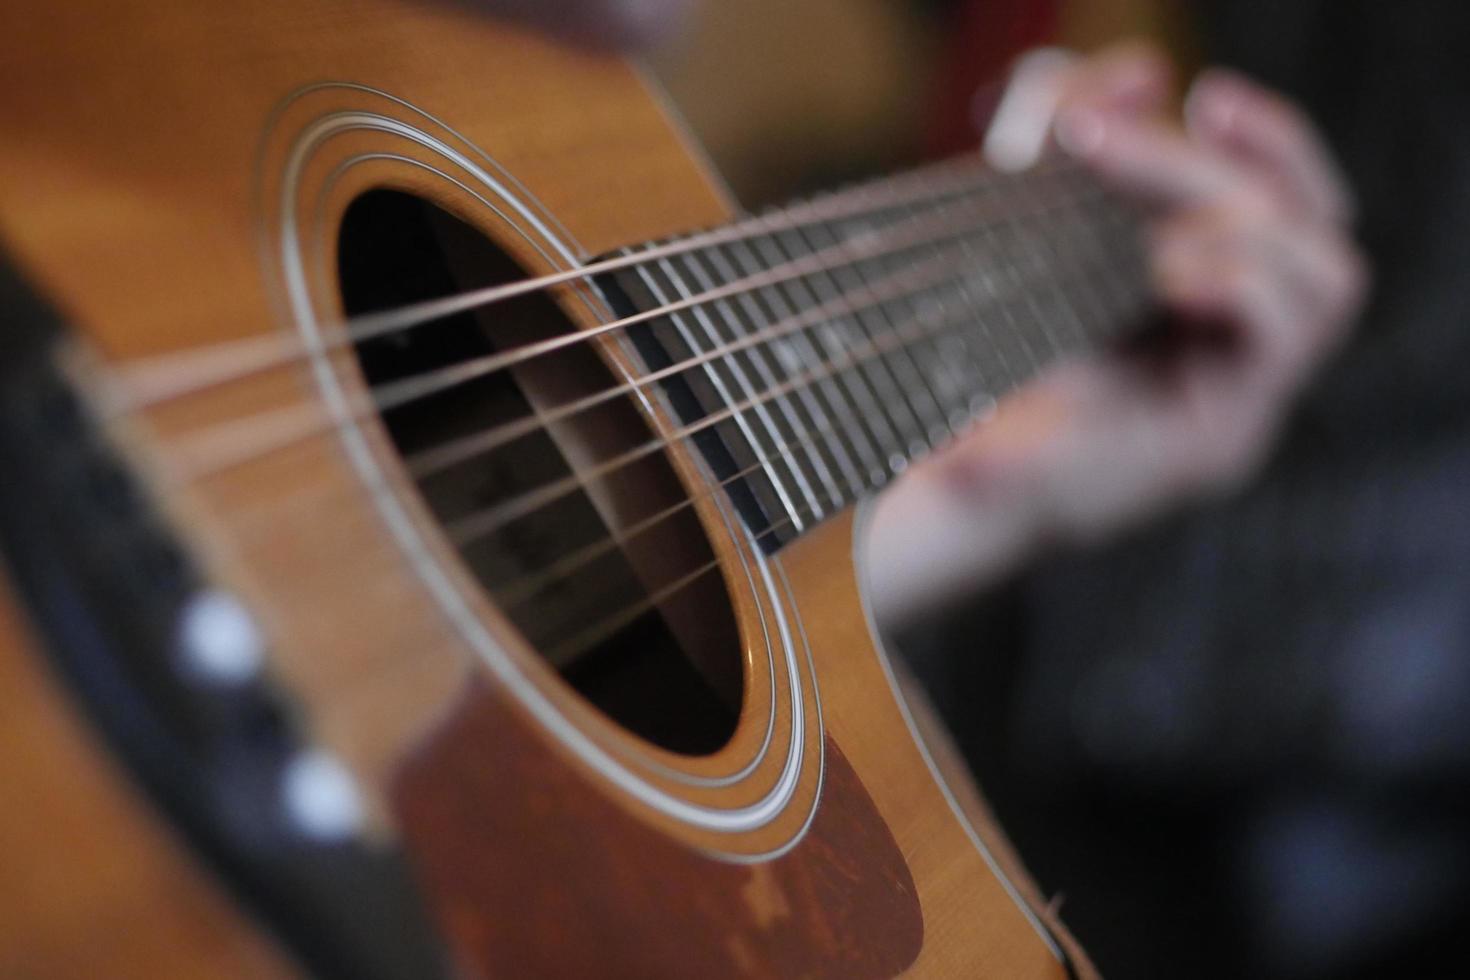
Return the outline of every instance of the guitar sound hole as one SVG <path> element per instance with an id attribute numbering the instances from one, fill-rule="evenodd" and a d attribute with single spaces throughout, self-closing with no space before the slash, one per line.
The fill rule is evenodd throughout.
<path id="1" fill-rule="evenodd" d="M 619 384 L 592 346 L 577 344 L 382 410 L 382 421 L 428 506 L 490 598 L 536 650 L 579 692 L 620 724 L 661 746 L 688 754 L 712 753 L 730 738 L 740 706 L 742 673 L 737 627 L 711 548 L 680 481 L 663 452 L 650 452 L 623 466 L 602 465 L 648 444 L 654 435 L 627 394 L 543 424 L 560 407 Z M 339 272 L 344 309 L 353 316 L 524 278 L 527 273 L 483 235 L 442 210 L 408 194 L 378 189 L 355 200 L 344 217 L 339 236 Z M 546 293 L 534 293 L 357 344 L 356 353 L 366 380 L 380 398 L 398 382 L 435 377 L 438 371 L 575 329 L 556 302 Z M 530 418 L 538 424 L 524 434 L 446 465 L 425 466 L 432 453 Z"/>

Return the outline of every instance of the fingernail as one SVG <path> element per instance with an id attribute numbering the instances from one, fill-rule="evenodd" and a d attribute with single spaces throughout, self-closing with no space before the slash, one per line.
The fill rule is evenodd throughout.
<path id="1" fill-rule="evenodd" d="M 1045 149 L 1063 91 L 1066 71 L 1074 56 L 1059 50 L 1043 49 L 1029 55 L 1020 62 L 996 109 L 983 146 L 984 155 L 999 171 L 1014 172 L 1024 170 L 1036 163 Z"/>
<path id="2" fill-rule="evenodd" d="M 1055 134 L 1058 145 L 1065 151 L 1074 156 L 1085 159 L 1094 156 L 1102 146 L 1106 135 L 1106 126 L 1101 115 L 1093 109 L 1071 108 L 1060 114 L 1055 124 Z"/>

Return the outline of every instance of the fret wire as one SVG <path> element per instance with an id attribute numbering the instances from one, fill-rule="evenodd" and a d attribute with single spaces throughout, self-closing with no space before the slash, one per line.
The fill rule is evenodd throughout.
<path id="1" fill-rule="evenodd" d="M 588 481 L 616 472 L 665 448 L 675 441 L 687 440 L 722 423 L 750 406 L 750 401 L 730 404 L 681 426 L 666 436 L 656 436 L 641 444 L 564 478 L 552 481 L 460 519 L 448 530 L 461 544 L 491 533 L 563 497 Z M 883 356 L 888 351 L 953 325 L 916 318 L 899 326 L 863 350 L 845 352 L 842 359 L 813 366 L 782 382 L 779 389 L 759 393 L 754 400 L 767 401 L 795 388 L 808 385 L 861 359 Z"/>
<path id="2" fill-rule="evenodd" d="M 907 347 L 908 358 L 916 365 L 920 388 L 935 411 L 936 421 L 929 424 L 926 440 L 932 449 L 946 441 L 957 429 L 951 423 L 951 411 L 943 394 L 935 385 L 945 372 L 944 351 L 939 350 L 940 334 L 927 334 Z M 932 309 L 944 310 L 942 299 L 945 290 L 937 287 L 925 292 L 900 297 L 901 307 L 920 319 L 926 319 Z M 876 263 L 883 273 L 903 273 L 920 261 L 917 251 L 899 256 L 881 256 Z M 893 209 L 899 220 L 913 220 L 906 206 L 898 206 Z"/>
<path id="3" fill-rule="evenodd" d="M 955 329 L 935 338 L 933 348 L 937 355 L 935 367 L 943 391 L 936 394 L 951 431 L 958 433 L 968 423 L 971 413 L 969 409 L 973 396 L 984 390 L 985 382 L 976 369 L 973 377 L 967 376 L 963 365 L 972 358 L 966 336 L 972 330 L 960 325 Z M 978 312 L 963 287 L 967 274 L 962 272 L 945 289 L 937 288 L 931 291 L 932 300 L 944 310 L 946 302 L 946 293 L 950 293 L 949 302 L 958 303 L 971 318 L 978 316 Z M 909 205 L 902 208 L 911 218 L 919 212 Z"/>
<path id="4" fill-rule="evenodd" d="M 1084 189 L 1078 196 L 1078 202 L 1061 217 L 1059 239 L 1068 262 L 1075 267 L 1076 274 L 1066 277 L 1071 289 L 1061 296 L 1074 307 L 1090 311 L 1088 316 L 1080 316 L 1078 346 L 1083 349 L 1096 345 L 1116 329 L 1116 324 L 1122 313 L 1119 294 L 1110 287 L 1106 298 L 1088 284 L 1097 276 L 1121 275 L 1123 271 L 1120 266 L 1110 273 L 1109 269 L 1115 267 L 1115 257 L 1110 257 L 1105 249 L 1099 247 L 1101 228 L 1117 210 L 1117 204 L 1101 192 Z M 1121 248 L 1127 244 L 1121 240 L 1114 244 Z"/>
<path id="5" fill-rule="evenodd" d="M 769 457 L 759 457 L 756 462 L 711 484 L 709 489 L 642 519 L 625 529 L 615 530 L 608 536 L 560 557 L 545 569 L 527 574 L 501 591 L 501 598 L 512 604 L 520 599 L 527 598 L 558 577 L 580 570 L 600 555 L 674 516 L 703 498 L 757 473 Z M 774 523 L 756 535 L 758 540 L 790 520 L 784 519 Z M 816 430 L 806 435 L 807 440 L 834 431 L 830 428 Z M 833 505 L 844 505 L 846 501 L 833 498 Z M 784 451 L 788 444 L 781 444 L 775 450 Z M 848 414 L 848 419 L 854 419 L 857 414 Z M 686 262 L 686 257 L 679 257 L 679 262 Z M 845 350 L 832 352 L 845 355 Z"/>
<path id="6" fill-rule="evenodd" d="M 1027 324 L 1017 306 L 1025 304 L 1029 308 L 1033 319 L 1038 316 L 1033 297 L 1027 291 L 1007 289 L 1015 297 L 1000 304 L 1001 315 L 1007 324 L 1015 355 L 1011 363 L 1016 372 L 1008 380 L 1008 391 L 1035 374 L 1041 363 L 1030 339 L 1034 324 Z M 1019 230 L 1009 219 L 992 225 L 982 225 L 977 233 L 992 249 L 997 258 L 995 265 L 997 275 L 1012 287 L 1021 281 L 1019 266 Z"/>
<path id="7" fill-rule="evenodd" d="M 142 358 L 118 370 L 124 378 L 110 412 L 137 410 L 274 368 L 302 361 L 374 337 L 419 327 L 467 311 L 531 293 L 583 285 L 593 277 L 623 274 L 654 257 L 677 254 L 753 234 L 775 222 L 784 227 L 798 228 L 840 217 L 877 213 L 894 202 L 916 197 L 934 202 L 974 198 L 974 193 L 1014 179 L 983 168 L 977 157 L 957 159 L 890 178 L 882 178 L 797 203 L 775 213 L 774 219 L 747 218 L 725 226 L 641 246 L 649 259 L 636 258 L 631 249 L 575 267 L 354 316 L 310 349 L 279 335 L 265 335 L 219 342 L 208 347 Z M 536 356 L 545 349 L 537 343 L 516 354 L 520 358 Z M 1038 166 L 1051 170 L 1068 170 L 1074 165 L 1045 162 Z"/>
<path id="8" fill-rule="evenodd" d="M 892 355 L 881 358 L 893 373 L 898 388 L 911 411 L 915 425 L 908 444 L 903 451 L 890 460 L 890 468 L 896 472 L 906 467 L 909 458 L 920 455 L 930 447 L 928 436 L 933 426 L 932 421 L 926 421 L 919 405 L 927 393 L 922 385 L 921 372 L 906 344 L 900 346 Z M 896 328 L 890 302 L 882 302 L 875 305 L 875 314 L 879 321 L 878 334 L 890 333 Z M 863 260 L 859 259 L 834 272 L 849 276 L 864 287 L 870 287 L 870 280 Z M 846 237 L 845 233 L 832 232 L 835 241 Z M 824 225 L 821 230 L 825 234 L 828 230 Z"/>
<path id="9" fill-rule="evenodd" d="M 623 258 L 630 254 L 626 249 L 621 255 L 576 268 L 411 304 L 404 307 L 359 315 L 346 324 L 344 341 L 355 342 L 404 329 L 535 290 L 636 267 L 638 263 L 626 264 Z M 816 214 L 863 214 L 862 207 L 871 207 L 871 201 L 903 201 L 908 195 L 908 191 L 893 192 L 921 175 L 917 172 L 890 178 L 878 178 L 843 191 L 838 191 L 783 208 L 771 219 L 749 218 L 718 228 L 645 245 L 641 248 L 657 258 L 765 233 L 772 221 L 799 225 Z M 971 171 L 958 161 L 959 165 L 959 171 L 969 171 L 955 181 L 939 177 L 919 197 L 934 200 L 968 197 L 970 191 L 994 184 L 998 175 L 976 165 Z M 946 169 L 943 162 L 934 169 Z"/>
<path id="10" fill-rule="evenodd" d="M 1061 288 L 1047 290 L 1033 301 L 1038 312 L 1040 337 L 1046 348 L 1041 355 L 1048 361 L 1081 345 L 1085 340 L 1087 331 L 1080 315 Z M 1056 242 L 1075 213 L 1071 209 L 1057 208 L 1061 215 L 1058 224 L 1042 231 L 1038 222 L 1028 227 L 1024 218 L 1013 222 L 1020 230 L 1021 247 L 1041 265 L 1061 272 L 1066 262 L 1063 252 Z M 1019 181 L 1016 191 L 1022 200 L 1035 200 L 1035 185 Z M 1061 332 L 1064 328 L 1070 336 L 1064 336 Z"/>
<path id="11" fill-rule="evenodd" d="M 994 255 L 986 259 L 981 257 L 976 243 L 973 238 L 961 242 L 961 249 L 970 260 L 972 273 L 959 279 L 960 289 L 969 307 L 976 313 L 972 329 L 962 332 L 970 360 L 980 381 L 980 393 L 972 398 L 970 405 L 971 411 L 991 403 L 1010 386 L 1010 378 L 1016 374 L 1006 353 L 1007 345 L 995 335 L 993 315 L 978 312 L 991 310 L 999 296 L 994 275 L 988 269 L 994 262 Z"/>
<path id="12" fill-rule="evenodd" d="M 1107 213 L 1107 201 L 1098 200 L 1086 205 L 1067 219 L 1067 241 L 1071 244 L 1077 273 L 1073 290 L 1074 299 L 1091 312 L 1082 327 L 1079 343 L 1085 346 L 1095 344 L 1105 339 L 1108 329 L 1123 313 L 1120 293 L 1112 285 L 1098 289 L 1099 280 L 1113 278 L 1103 274 L 1110 264 L 1105 250 L 1099 248 L 1098 233 Z"/>
<path id="13" fill-rule="evenodd" d="M 854 499 L 866 491 L 868 484 L 867 472 L 873 468 L 869 460 L 859 465 L 854 463 L 853 455 L 864 456 L 849 428 L 841 427 L 833 444 Z M 767 292 L 765 299 L 779 320 L 799 314 L 802 304 L 793 290 L 800 280 L 793 280 Z M 834 375 L 825 379 L 816 387 L 820 400 L 825 403 L 824 412 L 843 413 L 841 406 L 847 403 Z M 795 360 L 823 361 L 807 330 L 794 331 L 787 339 L 795 349 Z M 772 236 L 752 239 L 753 251 L 778 264 L 790 259 Z M 814 307 L 808 291 L 807 309 Z"/>
<path id="14" fill-rule="evenodd" d="M 1079 274 L 1061 277 L 1068 284 L 1077 288 L 1082 281 L 1081 275 L 1096 257 L 1101 257 L 1086 247 L 1089 230 L 1099 216 L 1107 212 L 1107 202 L 1100 194 L 1085 186 L 1079 189 L 1076 181 L 1056 180 L 1072 189 L 1067 206 L 1050 217 L 1055 223 L 1055 233 L 1043 242 L 1057 264 Z M 1074 287 L 1074 291 L 1059 289 L 1056 294 L 1057 304 L 1072 325 L 1073 343 L 1070 349 L 1081 349 L 1093 345 L 1099 337 L 1098 325 L 1106 322 L 1108 305 L 1099 303 L 1096 294 L 1084 297 Z M 1079 309 L 1089 311 L 1085 315 L 1079 311 L 1078 297 L 1082 298 Z"/>
<path id="15" fill-rule="evenodd" d="M 887 479 L 886 463 L 888 452 L 874 432 L 872 418 L 882 416 L 876 404 L 874 391 L 861 370 L 850 369 L 839 373 L 838 382 L 844 394 L 845 403 L 854 410 L 855 429 L 862 438 L 853 441 L 867 468 L 866 485 L 870 488 L 882 485 Z M 814 328 L 813 332 L 826 356 L 837 355 L 846 345 L 839 322 L 847 318 L 839 315 Z M 816 275 L 793 283 L 793 289 L 805 297 L 808 308 L 821 307 L 828 300 L 818 292 Z M 772 240 L 780 255 L 790 259 L 802 253 L 803 245 L 789 231 L 777 234 Z"/>
<path id="16" fill-rule="evenodd" d="M 768 468 L 767 473 L 770 478 L 781 506 L 798 532 L 806 528 L 796 511 L 792 490 L 777 478 L 773 469 Z M 715 362 L 709 361 L 700 366 L 723 405 L 735 405 L 738 401 L 730 396 Z M 745 412 L 736 410 L 730 417 L 749 446 L 757 448 L 760 444 Z M 662 304 L 669 302 L 652 277 L 648 265 L 641 265 L 635 268 L 639 278 L 654 297 L 655 302 Z M 672 326 L 691 350 L 698 350 L 691 333 L 678 314 L 672 314 L 661 319 Z M 740 441 L 726 437 L 725 442 L 732 452 L 738 451 Z M 807 499 L 811 500 L 810 488 L 800 485 L 796 489 L 803 491 Z"/>
<path id="17" fill-rule="evenodd" d="M 768 458 L 763 456 L 744 469 L 715 482 L 707 489 L 665 509 L 641 519 L 631 526 L 614 531 L 602 540 L 592 542 L 573 552 L 558 558 L 553 564 L 517 580 L 501 591 L 501 597 L 508 603 L 512 604 L 533 594 L 544 585 L 581 568 L 634 536 L 639 535 L 693 505 L 696 501 L 757 473 Z M 775 521 L 757 536 L 757 540 L 789 521 L 785 519 Z M 809 433 L 808 438 L 831 433 L 832 428 Z M 846 502 L 835 498 L 834 502 L 839 506 Z M 846 418 L 855 420 L 856 416 L 848 414 Z"/>
<path id="18" fill-rule="evenodd" d="M 983 317 L 980 327 L 989 343 L 989 352 L 1000 372 L 989 387 L 993 400 L 1028 378 L 1032 365 L 1029 348 L 1025 343 L 1025 333 L 1014 305 L 1019 299 L 1011 286 L 1017 274 L 1013 256 L 1007 250 L 1004 239 L 978 233 L 960 244 L 960 249 L 970 256 L 977 273 L 965 283 L 971 297 L 982 286 L 986 297 L 979 301 L 980 306 L 994 308 L 994 315 Z M 1004 329 L 994 329 L 999 319 Z"/>
<path id="19" fill-rule="evenodd" d="M 1085 241 L 1090 245 L 1093 273 L 1089 278 L 1095 296 L 1101 288 L 1108 298 L 1108 324 L 1115 327 L 1126 325 L 1141 314 L 1148 281 L 1147 271 L 1142 262 L 1136 230 L 1123 226 L 1126 216 L 1121 205 L 1105 195 L 1101 197 L 1100 214 L 1096 219 L 1085 224 Z M 1116 226 L 1120 232 L 1115 240 L 1108 238 L 1108 230 Z"/>
<path id="20" fill-rule="evenodd" d="M 817 485 L 829 485 L 819 476 L 822 461 L 815 448 L 804 444 L 799 437 L 810 429 L 789 393 L 775 400 L 774 405 L 787 432 L 798 437 L 792 442 L 805 448 L 803 459 L 806 466 L 800 472 L 809 500 Z M 709 286 L 738 279 L 741 275 L 725 258 L 717 246 L 691 255 L 690 270 Z M 727 312 L 727 323 L 733 331 L 738 323 L 752 335 L 759 333 L 770 324 L 748 294 L 743 292 L 724 303 L 722 308 Z M 740 353 L 767 390 L 776 387 L 779 383 L 769 349 L 770 340 L 753 344 Z"/>
<path id="21" fill-rule="evenodd" d="M 878 467 L 870 436 L 860 422 L 861 413 L 854 411 L 856 407 L 842 380 L 849 372 L 837 372 L 819 385 L 819 392 L 829 411 L 838 417 L 857 418 L 857 426 L 843 426 L 839 431 L 837 447 L 845 458 L 844 471 L 854 499 L 866 492 Z M 804 279 L 794 279 L 769 292 L 766 302 L 778 316 L 793 315 L 804 309 L 812 309 L 818 305 Z M 829 319 L 794 333 L 790 338 L 798 357 L 818 361 L 825 360 L 817 345 L 822 334 L 833 328 Z M 757 252 L 779 264 L 798 256 L 801 252 L 790 252 L 782 246 L 776 235 L 752 239 L 753 247 Z"/>
<path id="22" fill-rule="evenodd" d="M 795 453 L 801 442 L 787 437 L 800 434 L 802 428 L 791 419 L 785 398 L 776 398 L 772 403 L 760 402 L 755 405 L 756 414 L 763 424 L 767 442 L 788 447 L 780 451 L 791 483 L 810 501 L 812 489 L 802 468 L 802 458 Z M 733 312 L 723 299 L 711 306 L 727 315 L 710 317 L 705 309 L 697 307 L 692 310 L 711 344 L 710 350 L 717 350 L 728 342 L 739 339 Z M 684 275 L 693 275 L 702 290 L 717 285 L 691 263 L 687 255 L 661 260 L 661 267 L 674 283 L 677 289 L 687 294 L 689 290 L 680 274 L 671 264 L 676 261 L 682 262 Z M 715 357 L 747 399 L 753 396 L 756 390 L 742 364 L 742 351 Z M 774 406 L 786 418 L 780 419 L 769 410 Z M 810 456 L 809 447 L 803 455 Z M 759 443 L 752 448 L 760 450 Z M 763 379 L 768 387 L 769 379 Z"/>
<path id="23" fill-rule="evenodd" d="M 1033 266 L 1031 271 L 1044 278 L 1049 288 L 1071 295 L 1077 291 L 1080 284 L 1088 278 L 1088 270 L 1079 263 Z M 1038 371 L 1036 366 L 1027 366 L 1009 375 L 1002 386 L 994 390 L 996 398 L 1002 397 L 1010 391 L 1028 381 Z M 1015 284 L 1020 287 L 1007 291 L 1017 294 L 1024 294 L 1028 285 L 1035 286 L 1028 278 L 1016 273 Z M 1002 310 L 1008 309 L 1004 303 L 996 303 Z M 1141 298 L 1148 295 L 1140 291 Z"/>
<path id="24" fill-rule="evenodd" d="M 949 412 L 942 403 L 933 386 L 932 379 L 944 359 L 932 339 L 927 337 L 904 349 L 914 369 L 913 376 L 917 384 L 917 391 L 934 411 L 926 429 L 924 442 L 928 448 L 936 447 L 951 435 Z M 914 264 L 913 254 L 879 256 L 873 260 L 881 275 L 903 274 Z M 902 296 L 894 299 L 891 305 L 897 307 L 899 320 L 922 316 L 925 304 L 933 302 L 932 298 L 924 297 Z M 899 209 L 899 220 L 905 220 L 907 216 Z"/>
<path id="25" fill-rule="evenodd" d="M 768 459 L 759 455 L 755 462 L 722 478 L 712 478 L 708 486 L 663 509 L 623 527 L 612 528 L 607 536 L 556 558 L 551 565 L 525 575 L 498 590 L 499 598 L 509 606 L 533 595 L 543 587 L 584 567 L 606 553 L 674 517 L 712 495 L 732 489 L 735 484 L 759 473 Z M 813 438 L 827 433 L 819 430 L 808 435 Z"/>
<path id="26" fill-rule="evenodd" d="M 863 480 L 852 460 L 844 433 L 839 429 L 834 438 L 820 445 L 825 458 L 831 462 L 829 473 L 833 474 L 832 488 L 848 499 L 862 492 Z M 805 361 L 803 348 L 806 331 L 804 327 L 766 345 L 779 369 L 788 375 Z M 809 417 L 819 428 L 832 413 L 833 407 L 827 396 L 830 378 L 823 378 L 819 384 L 805 387 L 797 394 Z M 782 302 L 778 286 L 760 289 L 751 298 L 754 304 L 764 309 L 765 315 L 778 321 L 799 315 Z M 747 240 L 733 244 L 724 251 L 738 267 L 747 271 L 765 266 L 766 262 L 754 250 L 752 243 L 764 241 L 763 236 L 754 236 Z M 835 474 L 839 470 L 848 489 L 842 490 Z"/>
<path id="27" fill-rule="evenodd" d="M 820 482 L 830 495 L 840 498 L 844 495 L 832 470 L 844 468 L 835 441 L 815 445 L 810 451 L 810 458 Z M 735 243 L 712 250 L 712 256 L 738 277 L 750 274 L 763 267 L 742 243 Z M 788 335 L 759 345 L 772 373 L 783 380 L 790 377 L 793 370 L 789 356 L 790 348 L 785 346 Z M 802 386 L 795 394 L 794 404 L 798 415 L 808 420 L 801 426 L 808 430 L 823 425 L 825 415 L 810 386 Z M 742 297 L 742 304 L 756 324 L 776 322 L 784 318 L 774 315 L 764 295 L 766 290 L 761 288 Z"/>
<path id="28" fill-rule="evenodd" d="M 730 405 L 713 415 L 682 426 L 667 438 L 656 438 L 621 455 L 602 461 L 588 473 L 578 478 L 558 481 L 539 487 L 513 502 L 507 501 L 488 511 L 466 516 L 462 527 L 451 529 L 454 533 L 477 536 L 488 533 L 560 496 L 585 480 L 615 471 L 675 441 L 692 439 L 746 405 Z M 912 321 L 861 350 L 845 352 L 843 357 L 804 372 L 800 383 L 807 384 L 822 376 L 841 370 L 852 363 L 882 356 L 889 349 L 955 326 L 952 322 Z M 1033 289 L 1045 285 L 1044 281 L 1039 277 L 1032 281 L 1017 282 L 1019 289 Z M 780 393 L 773 391 L 760 394 L 762 400 L 774 397 Z M 798 382 L 794 378 L 787 387 Z"/>
<path id="29" fill-rule="evenodd" d="M 922 437 L 922 424 L 891 364 L 886 357 L 863 362 L 861 372 L 875 393 L 875 400 L 880 410 L 878 416 L 893 437 L 883 462 L 887 474 L 897 473 L 904 465 L 893 465 L 894 460 L 906 460 L 914 441 Z M 855 284 L 862 285 L 862 281 L 853 268 L 825 269 L 812 279 L 813 284 L 825 288 L 828 294 L 823 300 L 847 294 Z M 865 307 L 851 317 L 852 328 L 863 342 L 872 343 L 886 328 L 880 321 L 883 313 L 875 307 Z M 814 251 L 830 246 L 838 237 L 826 226 L 797 229 L 798 235 L 806 247 Z"/>
<path id="30" fill-rule="evenodd" d="M 990 330 L 991 313 L 987 305 L 979 300 L 971 289 L 972 276 L 960 276 L 954 284 L 954 302 L 967 312 L 966 323 L 949 336 L 947 347 L 952 349 L 957 372 L 964 381 L 957 393 L 960 397 L 953 411 L 952 424 L 957 430 L 966 427 L 974 417 L 992 403 L 996 389 L 996 372 L 988 366 L 994 357 L 986 354 L 983 344 L 984 338 Z"/>
<path id="31" fill-rule="evenodd" d="M 1091 346 L 1103 339 L 1124 315 L 1127 299 L 1119 293 L 1126 272 L 1117 262 L 1119 255 L 1127 252 L 1127 242 L 1122 240 L 1112 243 L 1112 248 L 1105 247 L 1101 238 L 1102 227 L 1121 215 L 1118 205 L 1102 193 L 1084 190 L 1073 207 L 1068 208 L 1058 220 L 1056 237 L 1062 244 L 1057 247 L 1058 260 L 1076 268 L 1077 274 L 1063 277 L 1071 291 L 1058 289 L 1059 300 L 1072 314 L 1076 327 L 1078 347 Z M 1109 283 L 1107 300 L 1088 284 L 1100 278 Z M 1083 308 L 1092 312 L 1088 318 L 1076 313 L 1079 298 Z"/>

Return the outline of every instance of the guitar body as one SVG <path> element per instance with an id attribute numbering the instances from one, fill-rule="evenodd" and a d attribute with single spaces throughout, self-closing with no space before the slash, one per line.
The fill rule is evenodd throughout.
<path id="1" fill-rule="evenodd" d="M 291 736 L 350 775 L 354 839 L 402 859 L 448 975 L 463 976 L 1066 976 L 1060 928 L 1043 913 L 942 743 L 925 740 L 926 712 L 907 699 L 869 627 L 854 557 L 854 515 L 841 513 L 769 558 L 736 533 L 714 497 L 704 496 L 691 523 L 722 568 L 707 619 L 730 619 L 738 640 L 739 715 L 720 748 L 695 754 L 671 750 L 616 723 L 567 685 L 478 587 L 414 488 L 378 419 L 355 420 L 186 480 L 169 477 L 194 459 L 195 435 L 259 413 L 323 412 L 325 371 L 350 395 L 362 383 L 350 349 L 337 348 L 109 417 L 103 425 L 164 524 L 217 586 L 243 598 L 269 641 L 262 683 L 287 701 Z M 86 352 L 99 403 L 109 377 L 170 353 L 302 330 L 303 317 L 341 315 L 334 261 L 349 204 L 374 187 L 415 195 L 458 217 L 535 275 L 627 245 L 729 220 L 732 206 L 636 70 L 613 58 L 560 48 L 445 4 L 276 0 L 190 5 L 117 1 L 5 6 L 0 101 L 0 236 L 12 262 L 59 313 Z M 117 754 L 16 599 L 0 614 L 0 888 L 0 975 L 284 977 L 311 965 L 248 890 L 234 886 L 196 834 L 181 836 Z M 672 447 L 667 465 L 687 489 L 702 479 L 686 448 Z M 676 425 L 651 401 L 642 423 L 665 434 Z M 590 327 L 599 312 L 566 300 L 567 319 Z M 623 355 L 609 345 L 598 354 L 616 375 Z"/>

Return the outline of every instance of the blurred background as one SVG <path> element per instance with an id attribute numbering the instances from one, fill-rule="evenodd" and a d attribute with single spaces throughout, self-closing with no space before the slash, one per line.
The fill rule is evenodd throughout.
<path id="1" fill-rule="evenodd" d="M 649 61 L 739 201 L 749 209 L 974 144 L 975 126 L 1017 52 L 1047 42 L 1089 50 L 1120 37 L 1148 35 L 1173 52 L 1185 69 L 1223 62 L 1287 92 L 1322 127 L 1360 196 L 1359 234 L 1375 264 L 1375 293 L 1355 339 L 1309 390 L 1265 474 L 1247 490 L 1091 553 L 1061 556 L 898 643 L 928 687 L 1029 865 L 1108 977 L 1450 977 L 1470 972 L 1453 957 L 1470 896 L 1470 818 L 1464 786 L 1470 763 L 1470 270 L 1470 128 L 1463 124 L 1470 83 L 1470 6 L 1456 0 L 829 0 L 708 2 Z"/>

